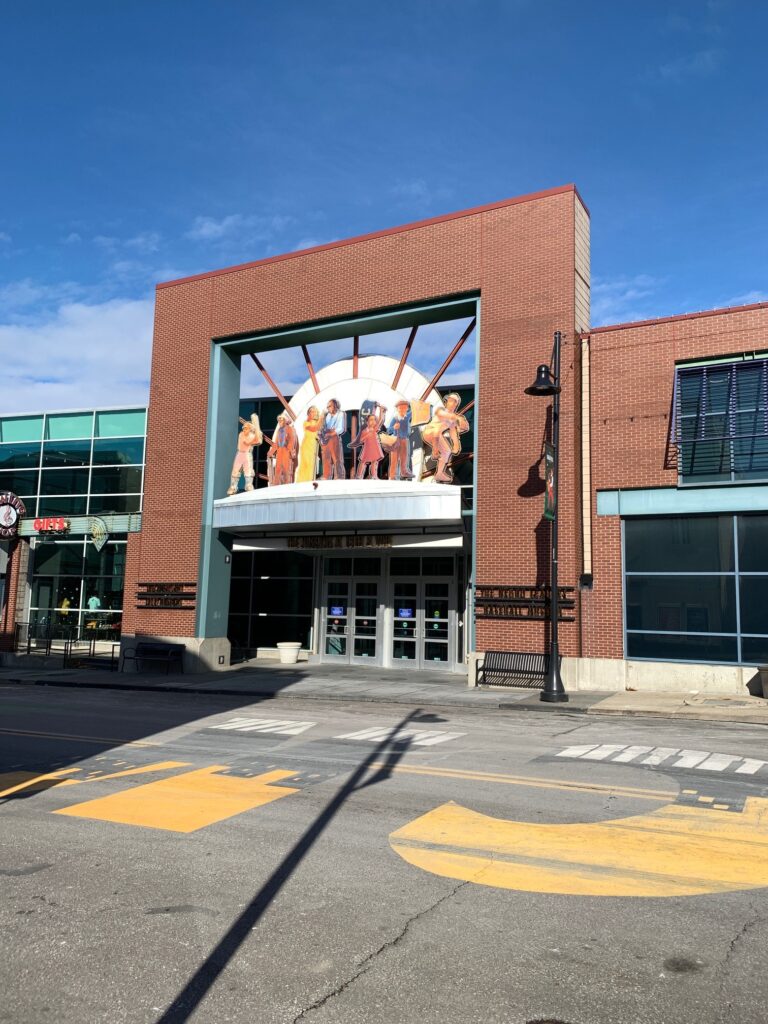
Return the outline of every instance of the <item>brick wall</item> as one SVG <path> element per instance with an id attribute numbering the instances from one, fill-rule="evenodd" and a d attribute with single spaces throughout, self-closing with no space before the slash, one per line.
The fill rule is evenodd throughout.
<path id="1" fill-rule="evenodd" d="M 768 350 L 768 302 L 755 305 L 594 330 L 590 339 L 592 376 L 591 409 L 593 507 L 594 591 L 583 595 L 583 617 L 584 655 L 595 657 L 623 657 L 620 523 L 618 517 L 596 517 L 596 491 L 603 489 L 646 488 L 677 485 L 677 477 L 670 437 L 675 362 Z"/>
<path id="2" fill-rule="evenodd" d="M 579 479 L 578 440 L 578 348 L 575 344 L 575 210 L 580 201 L 573 186 L 325 247 L 158 287 L 146 451 L 145 496 L 141 535 L 129 536 L 126 577 L 124 632 L 128 634 L 194 636 L 194 613 L 136 610 L 134 598 L 136 581 L 181 581 L 197 579 L 202 510 L 210 340 L 478 291 L 481 295 L 480 382 L 477 411 L 477 558 L 479 583 L 535 584 L 547 582 L 547 526 L 542 524 L 543 486 L 531 483 L 540 470 L 531 468 L 540 453 L 548 402 L 523 395 L 539 363 L 549 361 L 553 331 L 564 332 L 561 440 L 562 585 L 575 583 L 579 570 L 580 534 L 577 511 Z M 478 623 L 478 646 L 542 650 L 542 623 Z M 577 626 L 564 628 L 563 646 L 567 654 L 577 651 Z"/>

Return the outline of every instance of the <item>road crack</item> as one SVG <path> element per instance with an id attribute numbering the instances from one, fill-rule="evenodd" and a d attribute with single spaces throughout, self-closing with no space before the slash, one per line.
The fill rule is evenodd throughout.
<path id="1" fill-rule="evenodd" d="M 721 977 L 721 991 L 724 997 L 727 980 L 728 968 L 735 955 L 740 944 L 754 927 L 762 922 L 763 916 L 751 905 L 753 916 L 745 922 L 732 939 L 720 967 Z M 725 1011 L 722 1021 L 730 1021 L 733 1011 L 733 1001 L 724 999 Z"/>
<path id="2" fill-rule="evenodd" d="M 471 882 L 462 881 L 430 905 L 408 918 L 397 934 L 392 938 L 386 941 L 362 960 L 354 973 L 335 988 L 319 998 L 303 1009 L 292 1020 L 291 1024 L 297 1024 L 306 1019 L 307 1015 L 320 1008 L 333 999 L 339 996 L 362 976 L 370 970 L 376 960 L 383 954 L 399 945 L 405 938 L 413 925 L 451 899 L 464 887 Z"/>

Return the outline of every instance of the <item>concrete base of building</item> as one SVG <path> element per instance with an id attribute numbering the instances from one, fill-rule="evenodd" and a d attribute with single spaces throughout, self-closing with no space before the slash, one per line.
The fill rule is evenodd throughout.
<path id="1" fill-rule="evenodd" d="M 135 648 L 141 641 L 182 644 L 186 647 L 183 660 L 184 672 L 189 673 L 216 671 L 224 671 L 230 669 L 231 645 L 227 638 L 201 638 L 170 636 L 136 636 L 122 635 L 121 640 L 121 655 L 125 648 Z"/>
<path id="2" fill-rule="evenodd" d="M 763 696 L 763 686 L 760 669 L 750 666 L 691 664 L 600 658 L 583 658 L 563 657 L 561 672 L 566 689 L 572 691 L 599 691 L 610 692 L 631 691 L 654 692 L 693 692 L 711 694 L 731 694 Z M 477 686 L 478 665 L 483 657 L 482 652 L 472 652 L 469 657 L 468 686 Z"/>

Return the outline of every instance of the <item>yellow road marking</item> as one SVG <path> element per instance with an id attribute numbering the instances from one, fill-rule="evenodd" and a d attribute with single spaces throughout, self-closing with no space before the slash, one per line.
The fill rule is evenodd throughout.
<path id="1" fill-rule="evenodd" d="M 20 736 L 33 738 L 62 739 L 102 744 L 107 743 L 121 746 L 155 747 L 161 745 L 150 741 L 138 740 L 129 740 L 111 737 L 101 737 L 54 733 L 49 732 L 0 728 L 0 734 Z"/>
<path id="2" fill-rule="evenodd" d="M 647 814 L 596 823 L 544 825 L 487 817 L 450 801 L 391 834 L 390 846 L 408 863 L 440 876 L 513 890 L 580 895 L 648 897 L 693 895 L 768 887 L 768 800 L 749 797 L 741 814 L 678 804 L 664 806 Z"/>
<path id="3" fill-rule="evenodd" d="M 22 771 L 0 774 L 0 798 L 8 796 L 21 791 L 32 792 L 42 789 L 47 788 L 46 783 L 51 780 L 56 780 L 59 785 L 69 785 L 76 784 L 81 780 L 65 779 L 66 774 L 78 772 L 80 768 L 68 768 L 42 774 L 36 772 Z"/>
<path id="4" fill-rule="evenodd" d="M 536 777 L 506 775 L 501 773 L 489 773 L 422 766 L 408 766 L 402 765 L 388 766 L 384 763 L 374 763 L 371 768 L 387 768 L 393 772 L 505 784 L 520 786 L 530 788 L 539 788 L 592 793 L 603 793 L 654 801 L 674 799 L 677 795 L 677 790 L 655 790 L 567 781 Z"/>
<path id="5" fill-rule="evenodd" d="M 252 778 L 227 777 L 216 773 L 228 770 L 226 765 L 215 765 L 164 779 L 105 797 L 96 799 L 55 811 L 59 814 L 139 826 L 183 833 L 188 833 L 279 799 L 299 791 L 289 787 L 275 787 L 270 784 L 295 776 L 297 771 L 273 770 Z"/>

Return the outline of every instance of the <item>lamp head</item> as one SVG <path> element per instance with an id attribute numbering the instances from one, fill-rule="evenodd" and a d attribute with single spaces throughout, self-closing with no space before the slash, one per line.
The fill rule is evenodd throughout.
<path id="1" fill-rule="evenodd" d="M 560 393 L 561 389 L 560 385 L 553 380 L 549 366 L 545 364 L 540 364 L 537 369 L 536 379 L 533 384 L 525 389 L 526 394 L 534 396 L 551 396 Z"/>

